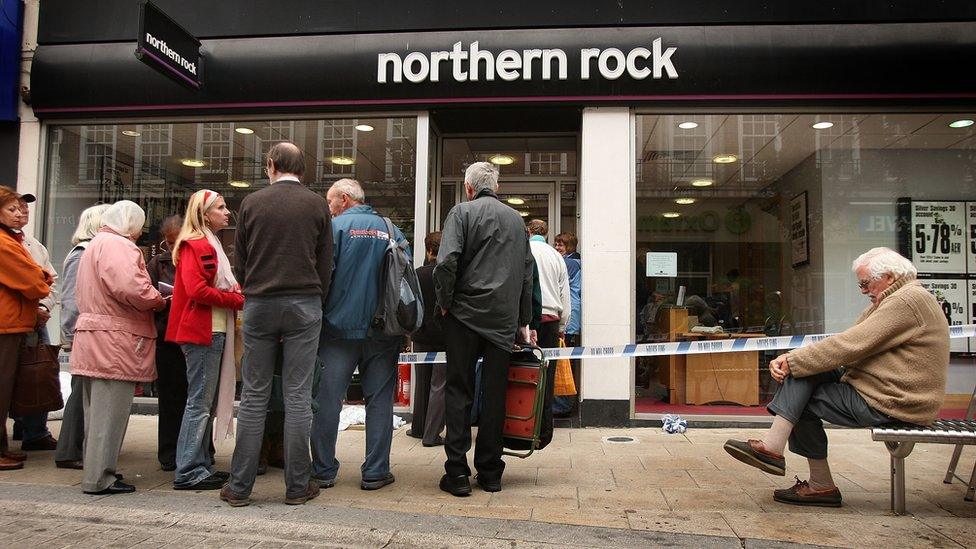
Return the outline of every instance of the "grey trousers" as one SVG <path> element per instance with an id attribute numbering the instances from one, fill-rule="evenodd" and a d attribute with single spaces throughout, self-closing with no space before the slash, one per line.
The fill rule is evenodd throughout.
<path id="1" fill-rule="evenodd" d="M 443 430 L 445 426 L 445 401 L 446 371 L 447 367 L 446 363 L 434 363 L 432 367 L 429 398 L 427 405 L 423 442 L 430 444 L 435 443 L 437 438 Z"/>
<path id="2" fill-rule="evenodd" d="M 322 320 L 322 304 L 320 296 L 296 295 L 298 296 L 248 297 L 245 303 L 242 326 L 244 349 L 242 364 L 243 387 L 238 415 L 236 445 L 232 460 L 229 488 L 237 495 L 248 496 L 252 490 L 258 466 L 277 353 L 280 345 L 283 351 L 282 384 L 285 411 L 284 436 L 285 485 L 287 497 L 300 497 L 306 493 L 310 475 L 311 461 L 309 441 L 312 415 L 311 404 L 311 384 L 317 353 Z"/>
<path id="3" fill-rule="evenodd" d="M 54 456 L 55 461 L 77 461 L 83 459 L 84 453 L 85 417 L 83 398 L 83 376 L 72 376 L 71 383 L 71 392 L 64 408 L 58 439 L 57 447 Z"/>
<path id="4" fill-rule="evenodd" d="M 836 425 L 851 427 L 868 427 L 890 423 L 896 420 L 872 408 L 851 385 L 840 381 L 843 374 L 842 370 L 835 370 L 811 376 L 799 378 L 788 376 L 780 387 L 767 407 L 770 413 L 781 416 L 794 424 L 789 440 L 789 451 L 809 459 L 826 459 L 828 441 L 823 425 L 824 420 Z"/>
<path id="5" fill-rule="evenodd" d="M 100 379 L 85 377 L 82 383 L 83 401 L 86 431 L 84 442 L 84 467 L 82 485 L 82 490 L 86 492 L 96 492 L 106 489 L 117 480 L 115 476 L 118 460 L 127 427 L 136 384 L 135 382 Z"/>

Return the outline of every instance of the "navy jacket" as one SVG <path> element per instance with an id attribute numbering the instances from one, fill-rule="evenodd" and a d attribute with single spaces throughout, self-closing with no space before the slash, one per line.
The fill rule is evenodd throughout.
<path id="1" fill-rule="evenodd" d="M 389 238 L 384 220 L 369 205 L 357 205 L 332 219 L 333 243 L 333 270 L 330 288 L 323 313 L 322 337 L 329 339 L 364 339 L 370 336 L 369 329 L 377 308 L 381 269 Z M 404 242 L 405 238 L 399 228 L 394 226 L 396 242 Z"/>

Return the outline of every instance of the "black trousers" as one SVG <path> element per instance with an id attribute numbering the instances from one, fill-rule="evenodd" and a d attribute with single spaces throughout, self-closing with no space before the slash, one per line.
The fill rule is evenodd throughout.
<path id="1" fill-rule="evenodd" d="M 475 468 L 482 479 L 491 482 L 501 479 L 505 465 L 502 459 L 504 418 L 508 370 L 511 351 L 499 349 L 450 314 L 445 319 L 444 328 L 446 339 L 447 369 L 445 399 L 447 435 L 445 446 L 446 457 L 445 470 L 449 476 L 471 475 L 466 455 L 471 446 L 470 418 L 475 386 L 475 367 L 479 358 L 483 358 L 481 388 L 481 410 L 474 459 Z"/>
<path id="2" fill-rule="evenodd" d="M 156 355 L 158 412 L 158 444 L 157 457 L 161 465 L 175 465 L 177 443 L 187 399 L 187 383 L 185 358 L 180 346 L 157 339 Z"/>

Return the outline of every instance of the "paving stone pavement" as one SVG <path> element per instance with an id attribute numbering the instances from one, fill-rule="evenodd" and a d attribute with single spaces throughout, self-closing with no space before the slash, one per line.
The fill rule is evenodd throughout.
<path id="1" fill-rule="evenodd" d="M 340 434 L 336 457 L 343 463 L 336 485 L 305 506 L 285 506 L 281 470 L 273 469 L 256 482 L 253 506 L 233 510 L 217 500 L 216 492 L 176 492 L 171 489 L 172 474 L 159 470 L 155 457 L 156 417 L 133 415 L 120 459 L 120 472 L 139 489 L 134 495 L 93 497 L 80 493 L 81 472 L 54 468 L 52 452 L 32 452 L 24 470 L 0 472 L 0 547 L 300 547 L 304 546 L 381 547 L 501 547 L 606 546 L 771 547 L 800 544 L 840 547 L 976 547 L 976 503 L 963 501 L 963 485 L 941 482 L 952 447 L 920 444 L 907 460 L 909 517 L 889 515 L 888 456 L 882 444 L 871 441 L 867 430 L 830 429 L 831 466 L 846 505 L 837 509 L 791 507 L 773 502 L 771 490 L 793 482 L 757 471 L 727 457 L 721 445 L 728 438 L 757 438 L 761 429 L 693 429 L 683 435 L 667 435 L 656 429 L 559 429 L 551 446 L 527 459 L 508 458 L 503 491 L 491 495 L 476 488 L 470 498 L 454 498 L 436 488 L 444 460 L 442 448 L 425 448 L 401 429 L 394 436 L 392 460 L 396 483 L 374 492 L 360 491 L 358 467 L 363 459 L 364 432 L 347 431 Z M 788 474 L 806 478 L 805 461 L 788 453 Z M 233 445 L 218 448 L 218 469 L 227 470 Z M 971 447 L 964 451 L 959 470 L 969 472 L 976 454 Z M 603 440 L 612 434 L 634 437 L 634 444 L 610 444 Z M 56 432 L 60 422 L 52 421 L 49 426 Z"/>

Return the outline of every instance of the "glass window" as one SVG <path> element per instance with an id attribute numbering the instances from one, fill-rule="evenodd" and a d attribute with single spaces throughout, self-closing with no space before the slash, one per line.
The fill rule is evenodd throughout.
<path id="1" fill-rule="evenodd" d="M 870 302 L 860 292 L 850 266 L 855 258 L 872 247 L 888 246 L 913 259 L 925 284 L 943 304 L 952 324 L 971 324 L 976 313 L 976 260 L 966 258 L 976 257 L 976 135 L 973 114 L 750 114 L 636 115 L 636 248 L 637 252 L 636 337 L 643 341 L 670 341 L 728 337 L 730 333 L 746 337 L 834 332 L 849 328 Z M 641 358 L 637 360 L 636 411 L 656 413 L 720 410 L 729 414 L 759 414 L 776 388 L 764 368 L 776 351 Z M 948 393 L 972 391 L 972 363 L 957 358 L 970 351 L 968 340 L 953 340 L 954 361 L 950 369 Z M 648 277 L 645 263 L 648 252 L 677 253 L 677 278 Z M 719 334 L 691 333 L 697 325 L 699 330 L 722 330 Z M 682 307 L 675 304 L 682 287 L 685 298 Z"/>

